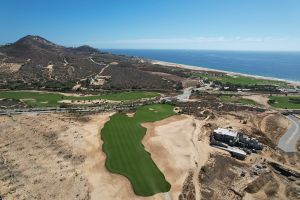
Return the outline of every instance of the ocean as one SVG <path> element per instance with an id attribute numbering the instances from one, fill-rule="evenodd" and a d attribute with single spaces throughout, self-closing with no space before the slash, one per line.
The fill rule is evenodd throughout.
<path id="1" fill-rule="evenodd" d="M 300 52 L 266 52 L 244 51 L 223 51 L 201 50 L 150 50 L 116 49 L 107 49 L 102 51 L 105 51 L 117 54 L 142 57 L 150 59 L 163 61 L 181 64 L 197 66 L 219 70 L 254 75 L 269 77 L 293 81 L 300 81 Z"/>

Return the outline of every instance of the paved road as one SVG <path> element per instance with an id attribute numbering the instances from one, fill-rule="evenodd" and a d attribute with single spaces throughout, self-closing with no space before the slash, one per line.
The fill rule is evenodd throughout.
<path id="1" fill-rule="evenodd" d="M 167 192 L 165 198 L 167 200 L 171 200 L 170 192 Z"/>
<path id="2" fill-rule="evenodd" d="M 291 124 L 289 128 L 285 134 L 283 135 L 279 141 L 278 146 L 281 149 L 286 152 L 296 152 L 297 150 L 296 146 L 297 142 L 300 138 L 300 120 L 294 116 L 293 115 L 289 115 L 287 118 L 290 120 Z"/>

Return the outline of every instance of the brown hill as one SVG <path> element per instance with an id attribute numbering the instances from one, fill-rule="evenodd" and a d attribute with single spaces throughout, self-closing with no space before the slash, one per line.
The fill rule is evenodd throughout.
<path id="1" fill-rule="evenodd" d="M 142 64 L 140 59 L 126 56 L 114 55 L 109 53 L 105 53 L 86 45 L 75 48 L 70 48 L 55 44 L 39 36 L 33 36 L 29 35 L 20 39 L 14 43 L 6 45 L 0 47 L 0 87 L 14 89 L 35 89 L 44 88 L 64 90 L 69 90 L 73 88 L 90 89 L 159 89 L 171 90 L 180 87 L 181 83 L 175 82 L 171 80 L 167 80 L 151 73 L 153 65 L 149 64 Z"/>

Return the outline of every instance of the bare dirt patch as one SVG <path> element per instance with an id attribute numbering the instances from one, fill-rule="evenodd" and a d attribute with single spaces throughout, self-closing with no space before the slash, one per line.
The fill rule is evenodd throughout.
<path id="1" fill-rule="evenodd" d="M 109 120 L 110 113 L 92 115 L 54 114 L 32 115 L 28 116 L 22 115 L 9 117 L 5 116 L 0 116 L 0 127 L 1 131 L 0 136 L 0 181 L 1 195 L 6 200 L 21 199 L 70 199 L 74 200 L 79 199 L 83 200 L 92 199 L 120 200 L 129 199 L 151 199 L 160 200 L 165 199 L 165 194 L 158 194 L 147 198 L 136 196 L 133 191 L 130 183 L 125 177 L 108 172 L 105 166 L 105 155 L 102 150 L 102 142 L 100 139 L 100 130 L 103 126 L 105 122 Z"/>
<path id="2" fill-rule="evenodd" d="M 81 139 L 86 132 L 80 126 L 79 122 L 66 122 L 63 116 L 53 115 L 41 115 L 39 116 L 24 116 L 2 117 L 0 125 L 1 130 L 0 137 L 0 150 L 1 154 L 0 185 L 2 196 L 6 199 L 89 199 L 89 187 L 87 179 L 81 172 L 80 167 L 85 161 L 87 156 L 83 153 L 76 150 L 77 143 L 80 146 Z M 71 140 L 75 143 L 70 144 L 65 138 Z"/>
<path id="3" fill-rule="evenodd" d="M 140 197 L 135 195 L 128 180 L 122 176 L 110 173 L 105 167 L 105 155 L 102 150 L 102 142 L 100 138 L 100 130 L 109 119 L 110 113 L 90 115 L 55 114 L 8 116 L 0 116 L 0 145 L 0 183 L 1 193 L 4 199 L 89 199 L 114 199 L 121 200 L 125 199 L 142 200 L 152 199 L 159 200 L 166 199 L 166 194 L 161 193 L 150 197 Z M 232 160 L 227 153 L 209 146 L 209 136 L 212 128 L 233 126 L 234 129 L 242 129 L 249 132 L 255 128 L 259 129 L 266 122 L 261 122 L 265 117 L 272 116 L 264 121 L 278 121 L 278 116 L 274 113 L 268 113 L 252 114 L 248 112 L 241 112 L 229 113 L 220 115 L 216 113 L 212 115 L 212 111 L 207 110 L 207 117 L 202 120 L 186 115 L 177 115 L 157 122 L 142 124 L 147 128 L 147 132 L 142 142 L 154 161 L 172 186 L 169 193 L 172 199 L 203 199 L 212 192 L 211 188 L 216 189 L 215 197 L 222 197 L 222 191 L 227 191 L 229 196 L 239 199 L 241 194 L 236 194 L 241 185 L 246 185 L 250 180 L 240 177 L 241 172 L 240 167 L 248 168 L 251 163 L 248 159 L 244 164 Z M 274 176 L 278 184 L 272 184 L 273 180 L 266 183 L 261 189 L 252 193 L 246 192 L 245 197 L 255 199 L 268 197 L 273 198 L 272 191 L 279 189 L 275 196 L 283 199 L 285 195 L 291 199 L 295 197 L 297 187 L 286 180 L 286 182 L 281 181 Z M 208 162 L 212 163 L 212 171 L 207 171 L 206 176 L 210 177 L 203 182 L 199 181 L 199 174 L 201 170 Z M 237 178 L 235 184 L 231 185 L 234 190 L 227 187 L 226 181 L 232 181 L 232 178 Z M 211 161 L 210 155 L 220 155 L 224 157 L 216 161 Z M 281 158 L 279 154 L 262 152 L 264 156 L 277 156 Z M 285 121 L 275 124 L 277 128 L 286 126 Z M 246 125 L 241 121 L 246 120 Z M 249 159 L 253 159 L 252 155 Z"/>
<path id="4" fill-rule="evenodd" d="M 263 95 L 246 95 L 248 96 L 243 96 L 244 99 L 248 99 L 252 100 L 261 105 L 266 106 L 264 107 L 269 108 L 271 107 L 268 103 L 269 98 L 267 97 L 269 96 Z"/>
<path id="5" fill-rule="evenodd" d="M 133 117 L 135 113 L 127 113 L 125 114 L 129 117 Z"/>
<path id="6" fill-rule="evenodd" d="M 272 114 L 271 114 L 264 116 L 261 120 L 260 125 L 260 129 L 276 144 L 277 144 L 279 140 L 286 131 L 290 124 L 289 120 L 285 117 L 283 115 L 276 113 Z"/>
<path id="7" fill-rule="evenodd" d="M 100 99 L 98 100 L 62 100 L 58 102 L 61 103 L 80 105 L 86 105 L 95 104 L 110 103 L 115 103 L 119 101 L 106 100 L 104 99 Z"/>
<path id="8" fill-rule="evenodd" d="M 146 150 L 150 152 L 152 158 L 159 168 L 164 174 L 172 186 L 170 192 L 172 199 L 178 199 L 180 194 L 185 191 L 186 185 L 187 184 L 196 186 L 195 195 L 199 200 L 200 196 L 198 188 L 200 187 L 197 181 L 197 176 L 191 176 L 190 174 L 196 173 L 206 162 L 209 156 L 211 149 L 208 144 L 208 141 L 203 141 L 199 140 L 199 135 L 202 135 L 200 129 L 203 122 L 196 120 L 191 116 L 181 115 L 177 115 L 161 121 L 152 123 L 146 123 L 142 125 L 148 129 L 145 137 L 143 140 Z"/>
<path id="9" fill-rule="evenodd" d="M 1 71 L 3 72 L 7 72 L 5 73 L 10 72 L 15 72 L 19 71 L 22 65 L 21 63 L 0 63 L 0 73 Z"/>

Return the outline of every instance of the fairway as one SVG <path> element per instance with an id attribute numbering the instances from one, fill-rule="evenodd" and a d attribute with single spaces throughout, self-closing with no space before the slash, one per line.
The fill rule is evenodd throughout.
<path id="1" fill-rule="evenodd" d="M 290 101 L 294 99 L 295 99 L 299 101 L 300 102 L 300 96 L 271 96 L 268 98 L 274 102 L 268 103 L 272 106 L 276 108 L 287 109 L 300 109 L 300 103 L 297 103 L 294 101 Z"/>
<path id="2" fill-rule="evenodd" d="M 173 106 L 166 104 L 157 104 L 153 105 L 144 106 L 138 109 L 133 117 L 128 117 L 127 115 L 119 113 L 113 115 L 105 125 L 101 132 L 101 138 L 104 142 L 103 149 L 107 156 L 105 165 L 109 171 L 120 174 L 128 178 L 131 183 L 135 194 L 142 196 L 150 196 L 162 192 L 166 192 L 170 190 L 171 185 L 166 181 L 164 176 L 152 160 L 150 154 L 145 150 L 143 145 L 141 142 L 146 132 L 146 128 L 142 127 L 140 123 L 148 122 L 152 122 L 164 119 L 175 114 L 173 111 Z"/>
<path id="3" fill-rule="evenodd" d="M 283 87 L 288 87 L 286 82 L 281 81 L 273 80 L 258 78 L 250 77 L 246 76 L 234 75 L 229 75 L 217 76 L 213 76 L 208 74 L 198 73 L 193 73 L 194 76 L 197 76 L 204 79 L 208 79 L 210 81 L 219 81 L 223 84 L 229 83 L 232 84 L 237 84 L 245 86 L 246 85 L 250 86 L 259 85 L 275 85 Z"/>
<path id="4" fill-rule="evenodd" d="M 98 100 L 102 99 L 105 100 L 122 101 L 137 100 L 143 98 L 150 98 L 155 97 L 160 95 L 154 92 L 150 92 L 136 91 L 130 92 L 110 93 L 106 93 L 98 95 L 84 96 L 70 96 L 64 95 L 60 93 L 50 92 L 46 92 L 24 91 L 2 91 L 0 94 L 0 99 L 3 98 L 9 99 L 20 100 L 31 106 L 52 107 L 59 106 L 61 100 L 87 101 L 92 100 Z"/>
<path id="5" fill-rule="evenodd" d="M 222 95 L 219 97 L 222 102 L 227 103 L 236 103 L 246 105 L 256 105 L 256 106 L 258 105 L 254 100 L 242 98 L 243 97 L 234 96 L 226 95 Z"/>

